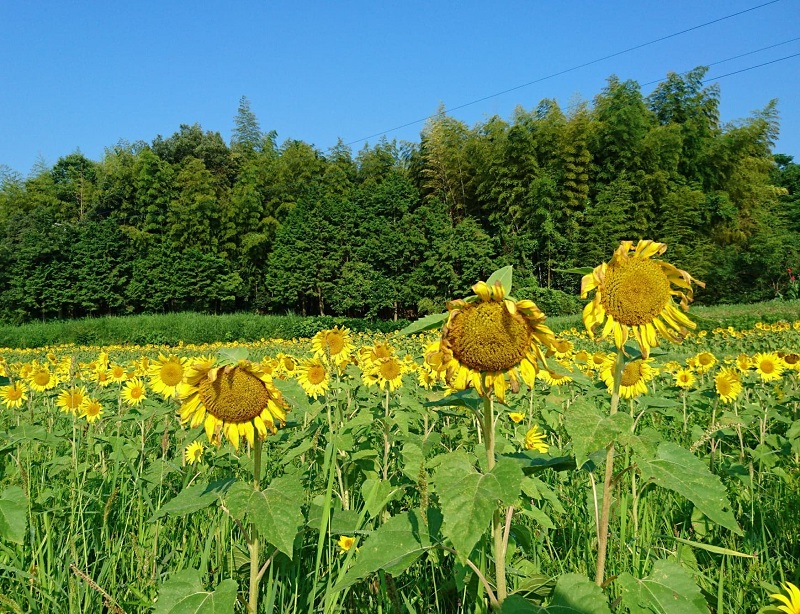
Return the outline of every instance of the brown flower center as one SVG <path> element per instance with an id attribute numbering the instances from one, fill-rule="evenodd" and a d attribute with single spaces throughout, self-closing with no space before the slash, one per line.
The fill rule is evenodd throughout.
<path id="1" fill-rule="evenodd" d="M 313 364 L 308 368 L 306 377 L 309 383 L 313 385 L 317 385 L 321 383 L 325 380 L 326 375 L 326 371 L 323 365 L 317 364 Z"/>
<path id="2" fill-rule="evenodd" d="M 271 397 L 263 382 L 253 374 L 239 367 L 235 367 L 227 372 L 220 370 L 213 382 L 206 378 L 202 379 L 198 385 L 200 398 L 207 411 L 217 418 L 227 423 L 244 423 L 258 416 L 266 408 Z"/>
<path id="3" fill-rule="evenodd" d="M 518 313 L 511 314 L 502 303 L 491 301 L 469 304 L 461 309 L 452 319 L 446 333 L 446 338 L 456 359 L 464 365 L 476 371 L 503 371 L 518 365 L 525 357 L 532 343 L 532 332 L 523 316 Z"/>
<path id="4" fill-rule="evenodd" d="M 641 380 L 643 375 L 642 370 L 642 360 L 634 360 L 625 366 L 622 374 L 621 381 L 621 386 L 633 386 Z"/>
<path id="5" fill-rule="evenodd" d="M 607 268 L 601 302 L 606 311 L 618 322 L 631 326 L 650 323 L 661 313 L 670 298 L 670 283 L 659 263 L 648 258 L 634 257 L 611 262 Z"/>

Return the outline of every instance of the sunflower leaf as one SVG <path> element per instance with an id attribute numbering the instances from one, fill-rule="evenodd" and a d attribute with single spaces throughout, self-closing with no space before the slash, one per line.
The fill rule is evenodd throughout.
<path id="1" fill-rule="evenodd" d="M 423 404 L 426 407 L 449 407 L 454 406 L 463 407 L 478 412 L 483 410 L 484 401 L 472 387 L 464 390 L 451 394 L 437 401 L 430 401 Z"/>
<path id="2" fill-rule="evenodd" d="M 689 573 L 674 561 L 657 560 L 650 575 L 640 580 L 625 572 L 620 575 L 617 582 L 621 588 L 621 603 L 633 614 L 649 614 L 656 611 L 665 614 L 708 614 L 708 608 L 701 592 Z"/>
<path id="3" fill-rule="evenodd" d="M 707 466 L 691 452 L 672 442 L 663 442 L 658 447 L 655 458 L 637 458 L 637 464 L 644 479 L 650 479 L 659 486 L 678 493 L 693 503 L 697 509 L 718 525 L 729 529 L 739 535 L 743 533 L 732 513 L 726 490 L 719 477 L 711 473 Z"/>
<path id="4" fill-rule="evenodd" d="M 217 354 L 220 365 L 236 365 L 243 360 L 247 360 L 249 356 L 249 352 L 247 348 L 239 346 L 234 347 L 229 347 L 220 349 Z"/>
<path id="5" fill-rule="evenodd" d="M 228 491 L 235 482 L 234 477 L 208 483 L 196 483 L 184 489 L 174 497 L 161 506 L 151 518 L 151 522 L 156 520 L 168 514 L 175 516 L 181 516 L 193 513 L 212 504 Z"/>
<path id="6" fill-rule="evenodd" d="M 610 614 L 608 602 L 601 588 L 586 577 L 579 574 L 570 573 L 559 576 L 550 603 L 547 607 L 536 606 L 518 595 L 512 595 L 505 601 L 501 610 L 502 614 Z"/>
<path id="7" fill-rule="evenodd" d="M 160 586 L 154 614 L 228 614 L 233 612 L 237 597 L 238 587 L 237 582 L 231 579 L 223 580 L 217 587 L 215 591 L 206 591 L 203 586 L 200 571 L 192 569 L 185 569 L 174 574 Z"/>
<path id="8" fill-rule="evenodd" d="M 565 427 L 572 441 L 577 466 L 582 467 L 591 453 L 604 449 L 611 443 L 616 441 L 624 434 L 630 433 L 632 425 L 631 416 L 625 413 L 618 413 L 613 416 L 606 416 L 597 409 L 593 403 L 579 400 L 571 404 L 565 415 Z"/>
<path id="9" fill-rule="evenodd" d="M 510 296 L 512 288 L 513 267 L 511 264 L 492 273 L 485 283 L 492 288 L 495 283 L 499 281 L 504 291 L 504 296 Z"/>
<path id="10" fill-rule="evenodd" d="M 406 336 L 438 328 L 446 321 L 449 315 L 449 311 L 444 313 L 432 314 L 419 319 L 399 331 L 399 334 Z"/>
<path id="11" fill-rule="evenodd" d="M 27 499 L 23 490 L 17 486 L 11 486 L 3 491 L 0 495 L 0 538 L 9 541 L 20 544 L 24 543 L 27 521 L 27 514 L 28 508 Z"/>

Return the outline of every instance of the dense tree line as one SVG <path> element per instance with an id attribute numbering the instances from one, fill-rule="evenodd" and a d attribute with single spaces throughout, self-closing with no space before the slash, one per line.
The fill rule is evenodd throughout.
<path id="1" fill-rule="evenodd" d="M 9 320 L 184 310 L 223 312 L 242 310 L 376 316 L 409 316 L 434 311 L 500 266 L 515 265 L 515 289 L 554 312 L 576 310 L 579 278 L 562 270 L 595 265 L 607 259 L 621 239 L 652 238 L 669 244 L 668 260 L 708 283 L 697 299 L 705 303 L 772 299 L 787 289 L 789 268 L 800 269 L 800 168 L 790 157 L 771 153 L 779 122 L 774 100 L 748 118 L 725 126 L 720 122 L 718 87 L 704 83 L 705 68 L 682 75 L 671 74 L 646 97 L 636 82 L 612 78 L 591 103 L 578 103 L 564 111 L 554 100 L 544 100 L 533 110 L 518 108 L 509 121 L 495 116 L 471 127 L 441 111 L 425 124 L 418 143 L 378 142 L 355 153 L 341 142 L 325 153 L 302 141 L 288 140 L 278 145 L 275 132 L 263 132 L 245 97 L 241 99 L 231 142 L 197 125 L 183 125 L 171 137 L 110 147 L 98 163 L 75 151 L 51 167 L 39 164 L 27 178 L 6 171 L 0 186 L 0 317 Z"/>

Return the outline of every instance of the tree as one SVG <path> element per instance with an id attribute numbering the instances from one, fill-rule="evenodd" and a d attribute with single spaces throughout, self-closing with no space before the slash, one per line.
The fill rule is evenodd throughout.
<path id="1" fill-rule="evenodd" d="M 232 132 L 231 143 L 231 148 L 235 151 L 248 155 L 262 150 L 264 137 L 255 114 L 250 107 L 250 102 L 245 95 L 240 98 L 237 114 L 234 118 L 234 128 Z"/>

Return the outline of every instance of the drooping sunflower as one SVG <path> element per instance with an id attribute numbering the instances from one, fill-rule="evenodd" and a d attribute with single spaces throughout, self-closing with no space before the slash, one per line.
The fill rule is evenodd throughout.
<path id="1" fill-rule="evenodd" d="M 126 382 L 121 392 L 122 399 L 128 406 L 135 406 L 141 404 L 146 398 L 146 389 L 142 380 L 135 376 L 134 378 Z"/>
<path id="2" fill-rule="evenodd" d="M 722 368 L 715 377 L 715 389 L 721 401 L 726 404 L 732 403 L 741 393 L 742 387 L 739 377 L 734 369 L 726 368 Z"/>
<path id="3" fill-rule="evenodd" d="M 324 356 L 330 360 L 334 364 L 339 365 L 348 360 L 354 349 L 349 328 L 334 326 L 334 328 L 320 331 L 312 338 L 312 350 L 316 356 Z"/>
<path id="4" fill-rule="evenodd" d="M 183 379 L 186 361 L 186 358 L 173 355 L 166 356 L 160 353 L 157 362 L 151 364 L 147 372 L 149 379 L 151 388 L 155 393 L 160 394 L 165 398 L 174 397 L 177 393 L 178 388 Z"/>
<path id="5" fill-rule="evenodd" d="M 619 393 L 621 398 L 631 399 L 646 393 L 648 389 L 646 384 L 658 374 L 658 369 L 652 366 L 653 358 L 637 359 L 626 363 L 623 368 Z M 615 362 L 616 364 L 616 356 L 611 354 L 601 370 L 600 376 L 606 385 L 609 393 L 613 393 Z"/>
<path id="6" fill-rule="evenodd" d="M 531 429 L 528 430 L 525 436 L 525 448 L 528 450 L 533 450 L 545 454 L 549 451 L 549 446 L 546 442 L 546 435 L 540 431 L 538 425 L 534 425 Z"/>
<path id="7" fill-rule="evenodd" d="M 545 382 L 549 386 L 558 386 L 566 384 L 573 381 L 573 378 L 566 374 L 561 374 L 549 369 L 541 369 L 537 374 L 537 378 Z"/>
<path id="8" fill-rule="evenodd" d="M 551 330 L 543 324 L 547 316 L 530 300 L 515 301 L 505 297 L 505 292 L 501 283 L 497 281 L 492 288 L 482 281 L 472 287 L 478 300 L 454 300 L 447 305 L 449 316 L 442 330 L 440 340 L 429 346 L 425 361 L 436 369 L 445 372 L 448 385 L 460 391 L 471 386 L 484 396 L 493 390 L 498 399 L 503 403 L 508 382 L 514 391 L 518 391 L 520 379 L 533 388 L 538 370 L 547 363 L 540 345 L 548 349 L 553 347 L 555 338 Z"/>
<path id="9" fill-rule="evenodd" d="M 800 371 L 800 355 L 796 352 L 791 352 L 785 354 L 782 358 L 784 364 L 786 368 L 792 370 L 796 371 Z"/>
<path id="10" fill-rule="evenodd" d="M 273 375 L 281 379 L 294 377 L 297 366 L 297 360 L 291 355 L 284 353 L 279 353 L 276 357 L 277 365 Z"/>
<path id="11" fill-rule="evenodd" d="M 189 423 L 192 428 L 203 425 L 209 441 L 213 443 L 221 440 L 220 434 L 224 435 L 238 451 L 242 436 L 253 446 L 256 432 L 264 439 L 270 431 L 277 432 L 276 423 L 284 424 L 287 409 L 281 393 L 274 385 L 270 376 L 263 372 L 258 364 L 243 360 L 234 365 L 217 365 L 213 358 L 196 361 L 188 370 L 179 393 L 182 403 L 179 411 L 182 424 Z"/>
<path id="12" fill-rule="evenodd" d="M 773 381 L 780 379 L 784 368 L 783 363 L 777 353 L 772 352 L 768 353 L 760 353 L 755 356 L 753 360 L 754 366 L 762 381 L 766 382 Z"/>
<path id="13" fill-rule="evenodd" d="M 67 390 L 63 390 L 60 394 L 57 401 L 57 406 L 60 407 L 62 412 L 76 415 L 82 410 L 84 405 L 88 398 L 88 394 L 86 388 L 82 386 L 76 386 Z"/>
<path id="14" fill-rule="evenodd" d="M 0 386 L 0 398 L 5 406 L 8 408 L 16 408 L 21 407 L 23 401 L 27 400 L 27 387 L 25 383 L 21 381 L 18 381 L 11 384 L 3 386 Z"/>
<path id="15" fill-rule="evenodd" d="M 302 362 L 296 369 L 296 378 L 298 382 L 309 397 L 316 398 L 325 394 L 329 387 L 330 379 L 330 373 L 324 358 L 315 356 Z"/>
<path id="16" fill-rule="evenodd" d="M 695 324 L 684 314 L 693 298 L 692 282 L 704 287 L 703 283 L 696 280 L 688 273 L 662 261 L 653 260 L 653 256 L 662 255 L 668 246 L 649 240 L 640 240 L 634 248 L 633 241 L 623 241 L 608 263 L 602 263 L 589 274 L 582 278 L 581 297 L 586 298 L 591 291 L 595 290 L 594 299 L 584 307 L 583 320 L 588 332 L 593 336 L 595 327 L 602 325 L 601 340 L 612 334 L 617 349 L 622 349 L 631 332 L 639 344 L 643 357 L 648 358 L 650 347 L 658 347 L 658 334 L 671 341 L 678 343 Z M 673 296 L 680 297 L 680 305 L 683 311 L 679 310 L 673 300 Z"/>
<path id="17" fill-rule="evenodd" d="M 795 585 L 790 582 L 785 582 L 782 587 L 786 594 L 773 594 L 769 596 L 773 599 L 779 601 L 784 605 L 778 606 L 777 609 L 780 610 L 786 614 L 800 614 L 800 589 Z"/>
<path id="18" fill-rule="evenodd" d="M 674 375 L 675 385 L 683 389 L 687 389 L 691 388 L 694 384 L 696 379 L 694 375 L 691 370 L 682 368 L 677 371 Z"/>

